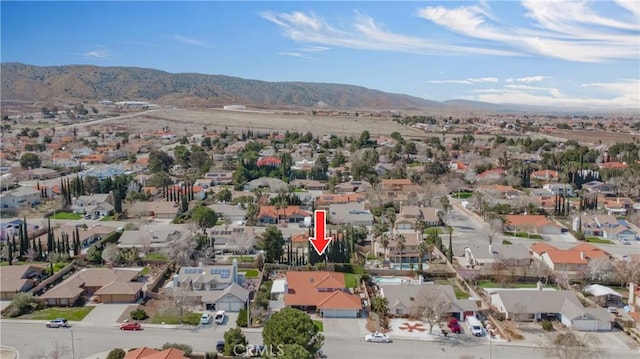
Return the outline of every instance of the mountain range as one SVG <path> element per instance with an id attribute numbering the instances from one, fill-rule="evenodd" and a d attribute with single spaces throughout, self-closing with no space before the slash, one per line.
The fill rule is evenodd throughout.
<path id="1" fill-rule="evenodd" d="M 89 65 L 39 66 L 18 63 L 0 63 L 2 101 L 17 101 L 47 103 L 58 101 L 87 101 L 110 100 L 117 101 L 130 100 L 147 101 L 163 105 L 206 107 L 235 104 L 261 108 L 275 108 L 279 107 L 298 108 L 323 107 L 335 109 L 358 109 L 453 112 L 552 112 L 548 109 L 534 106 L 502 105 L 463 100 L 437 102 L 402 94 L 388 93 L 359 86 L 339 84 L 296 82 L 269 82 L 228 76 L 191 73 L 171 73 L 159 70 L 134 67 L 102 67 Z"/>

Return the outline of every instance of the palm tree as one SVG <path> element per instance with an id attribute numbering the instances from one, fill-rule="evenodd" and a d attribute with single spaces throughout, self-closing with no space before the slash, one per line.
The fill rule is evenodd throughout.
<path id="1" fill-rule="evenodd" d="M 377 296 L 372 299 L 371 306 L 372 311 L 380 315 L 381 316 L 386 316 L 388 313 L 388 299 L 385 297 L 379 296 Z"/>
<path id="2" fill-rule="evenodd" d="M 443 195 L 440 199 L 440 202 L 443 208 L 444 212 L 445 226 L 448 225 L 448 213 L 451 206 L 447 195 Z"/>
<path id="3" fill-rule="evenodd" d="M 429 243 L 428 245 L 426 241 L 420 241 L 417 248 L 419 256 L 419 258 L 418 269 L 421 273 L 423 269 L 423 261 L 425 254 L 427 254 L 429 250 Z"/>
<path id="4" fill-rule="evenodd" d="M 384 260 L 387 260 L 387 250 L 389 246 L 390 242 L 387 233 L 383 233 L 382 236 L 381 242 L 384 252 Z"/>
<path id="5" fill-rule="evenodd" d="M 406 239 L 403 236 L 396 233 L 396 238 L 397 248 L 399 252 L 399 255 L 400 269 L 402 269 L 403 251 L 405 248 Z"/>
<path id="6" fill-rule="evenodd" d="M 393 230 L 395 225 L 396 217 L 395 207 L 388 207 L 385 214 L 389 223 L 391 230 Z"/>

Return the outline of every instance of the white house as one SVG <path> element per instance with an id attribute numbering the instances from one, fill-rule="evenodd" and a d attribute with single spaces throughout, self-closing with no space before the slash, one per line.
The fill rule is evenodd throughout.
<path id="1" fill-rule="evenodd" d="M 0 195 L 0 203 L 3 209 L 14 209 L 25 206 L 34 206 L 40 203 L 40 198 L 41 192 L 33 188 L 25 187 L 19 187 L 19 188 L 12 190 L 8 192 L 5 192 Z"/>

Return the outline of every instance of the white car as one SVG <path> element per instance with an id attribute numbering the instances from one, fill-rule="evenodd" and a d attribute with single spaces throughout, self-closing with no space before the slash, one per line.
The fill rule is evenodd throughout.
<path id="1" fill-rule="evenodd" d="M 225 311 L 217 311 L 215 315 L 214 320 L 216 324 L 224 324 L 225 319 L 226 315 Z"/>
<path id="2" fill-rule="evenodd" d="M 207 313 L 203 313 L 200 320 L 200 324 L 205 325 L 210 323 L 212 318 L 211 314 Z"/>
<path id="3" fill-rule="evenodd" d="M 375 332 L 371 334 L 366 334 L 365 339 L 366 342 L 385 343 L 390 343 L 391 339 L 385 334 L 377 332 Z"/>

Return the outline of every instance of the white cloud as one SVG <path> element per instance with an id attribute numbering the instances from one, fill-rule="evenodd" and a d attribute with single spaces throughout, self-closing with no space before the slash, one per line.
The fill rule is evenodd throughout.
<path id="1" fill-rule="evenodd" d="M 483 77 L 481 78 L 468 78 L 464 80 L 432 80 L 428 81 L 428 83 L 439 84 L 463 84 L 486 83 L 495 83 L 499 82 L 499 79 L 494 77 Z"/>
<path id="2" fill-rule="evenodd" d="M 581 97 L 568 94 L 556 88 L 548 87 L 538 87 L 525 85 L 507 84 L 502 88 L 470 90 L 471 96 L 466 96 L 465 99 L 500 104 L 518 104 L 544 106 L 559 107 L 592 108 L 631 109 L 640 109 L 640 79 L 606 83 L 593 83 L 583 84 L 582 87 L 597 87 L 610 95 L 603 97 Z"/>
<path id="3" fill-rule="evenodd" d="M 277 54 L 281 55 L 293 57 L 304 58 L 310 58 L 299 52 L 295 52 L 291 51 L 292 52 L 280 52 Z"/>
<path id="4" fill-rule="evenodd" d="M 314 14 L 306 14 L 299 12 L 286 13 L 270 12 L 265 12 L 261 14 L 263 18 L 281 27 L 285 36 L 298 43 L 308 44 L 314 47 L 339 47 L 352 49 L 390 51 L 421 54 L 450 53 L 473 53 L 489 55 L 512 56 L 517 55 L 516 52 L 494 49 L 487 49 L 479 47 L 452 45 L 446 42 L 436 41 L 421 37 L 396 33 L 386 29 L 372 18 L 356 10 L 356 15 L 353 23 L 345 27 L 334 27 Z"/>
<path id="5" fill-rule="evenodd" d="M 103 59 L 108 59 L 112 57 L 113 56 L 112 52 L 106 49 L 98 49 L 94 50 L 88 51 L 87 52 L 80 54 L 83 56 L 88 58 Z"/>
<path id="6" fill-rule="evenodd" d="M 505 81 L 509 83 L 516 82 L 522 82 L 526 83 L 539 82 L 550 79 L 552 77 L 546 76 L 541 76 L 537 75 L 539 76 L 530 76 L 518 78 L 506 78 Z"/>
<path id="7" fill-rule="evenodd" d="M 204 47 L 208 46 L 207 45 L 206 43 L 200 40 L 193 38 L 180 35 L 174 35 L 174 39 L 184 44 L 195 46 Z"/>
<path id="8" fill-rule="evenodd" d="M 636 0 L 615 0 L 615 3 L 619 6 L 631 12 L 636 16 L 640 16 L 640 3 Z"/>
<path id="9" fill-rule="evenodd" d="M 320 46 L 313 46 L 309 47 L 301 48 L 300 51 L 307 52 L 322 52 L 327 51 L 331 48 L 328 47 Z"/>
<path id="10" fill-rule="evenodd" d="M 430 6 L 419 9 L 418 16 L 423 18 L 451 31 L 471 38 L 489 41 L 496 46 L 504 46 L 523 53 L 539 55 L 580 62 L 599 62 L 612 59 L 637 59 L 640 55 L 638 40 L 640 33 L 640 22 L 611 19 L 597 14 L 583 1 L 547 1 L 525 0 L 521 3 L 527 12 L 525 17 L 532 22 L 523 27 L 506 27 L 489 13 L 488 7 L 470 6 L 460 6 L 456 8 L 434 7 Z"/>

